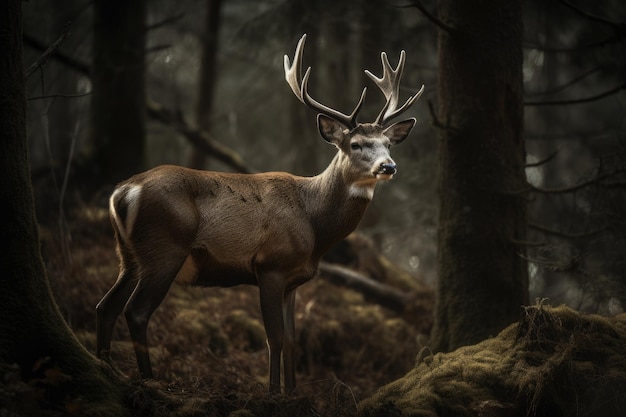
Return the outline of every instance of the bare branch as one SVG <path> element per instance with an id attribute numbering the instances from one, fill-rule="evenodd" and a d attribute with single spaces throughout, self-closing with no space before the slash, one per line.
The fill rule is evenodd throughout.
<path id="1" fill-rule="evenodd" d="M 626 88 L 626 82 L 625 82 L 609 90 L 599 94 L 592 96 L 579 99 L 564 100 L 544 101 L 532 101 L 524 103 L 525 106 L 538 106 L 561 105 L 569 105 L 586 103 L 599 100 L 617 93 L 621 90 Z"/>
<path id="2" fill-rule="evenodd" d="M 166 18 L 160 21 L 147 26 L 146 27 L 146 31 L 150 31 L 175 22 L 182 19 L 185 15 L 185 13 L 179 13 L 179 14 Z"/>
<path id="3" fill-rule="evenodd" d="M 539 232 L 550 235 L 566 239 L 571 239 L 586 238 L 603 232 L 608 229 L 608 225 L 599 229 L 588 231 L 576 233 L 569 233 L 560 231 L 535 223 L 529 222 L 528 227 Z"/>
<path id="4" fill-rule="evenodd" d="M 603 69 L 603 67 L 601 66 L 586 71 L 570 80 L 564 83 L 549 90 L 544 91 L 531 94 L 531 95 L 536 96 L 551 95 L 562 91 L 583 80 L 589 76 Z"/>
<path id="5" fill-rule="evenodd" d="M 541 247 L 546 245 L 546 242 L 539 242 L 535 241 L 521 240 L 513 238 L 509 238 L 509 242 L 515 246 L 524 247 Z"/>
<path id="6" fill-rule="evenodd" d="M 594 15 L 573 4 L 566 0 L 558 0 L 564 5 L 577 13 L 586 19 L 599 23 L 610 26 L 615 30 L 615 34 L 605 39 L 587 44 L 569 48 L 565 47 L 560 48 L 554 47 L 525 45 L 525 47 L 541 50 L 545 52 L 554 52 L 558 53 L 565 52 L 574 52 L 583 49 L 601 47 L 613 43 L 617 43 L 622 41 L 626 27 L 623 23 L 614 22 L 605 18 Z"/>
<path id="7" fill-rule="evenodd" d="M 617 134 L 617 130 L 610 130 L 602 129 L 604 130 L 558 133 L 537 133 L 535 134 L 525 133 L 523 137 L 527 140 L 548 141 L 577 140 L 583 140 L 587 141 L 600 140 L 613 137 Z"/>
<path id="8" fill-rule="evenodd" d="M 521 189 L 506 191 L 502 194 L 509 195 L 518 195 L 530 192 L 534 192 L 542 194 L 562 194 L 575 192 L 592 185 L 611 186 L 615 183 L 618 187 L 622 182 L 608 183 L 602 182 L 607 179 L 620 174 L 626 171 L 626 168 L 621 168 L 614 171 L 596 176 L 595 178 L 570 186 L 558 188 L 542 188 L 529 184 Z"/>
<path id="9" fill-rule="evenodd" d="M 155 45 L 148 48 L 146 48 L 145 52 L 146 54 L 158 52 L 169 49 L 173 46 L 170 44 L 163 44 L 161 45 Z"/>
<path id="10" fill-rule="evenodd" d="M 536 258 L 532 258 L 523 254 L 519 254 L 519 256 L 531 263 L 541 266 L 551 271 L 556 272 L 562 273 L 569 272 L 576 272 L 586 274 L 580 267 L 582 260 L 582 255 L 575 255 L 564 261 L 559 262 Z"/>
<path id="11" fill-rule="evenodd" d="M 626 168 L 622 168 L 614 171 L 602 174 L 595 177 L 587 181 L 585 181 L 575 185 L 559 188 L 553 188 L 547 189 L 534 186 L 530 185 L 530 188 L 532 191 L 544 194 L 558 194 L 575 192 L 586 187 L 596 184 L 601 184 L 605 180 L 612 177 L 622 173 L 626 171 Z"/>
<path id="12" fill-rule="evenodd" d="M 429 111 L 431 115 L 432 119 L 432 125 L 436 128 L 449 131 L 452 132 L 458 132 L 458 129 L 456 129 L 452 127 L 448 124 L 444 124 L 438 117 L 435 111 L 434 106 L 432 102 L 429 98 L 428 103 Z"/>
<path id="13" fill-rule="evenodd" d="M 200 129 L 190 127 L 185 121 L 181 115 L 154 102 L 148 101 L 146 104 L 148 116 L 163 123 L 173 126 L 178 131 L 195 146 L 231 167 L 239 172 L 246 173 L 255 172 L 242 159 L 235 151 L 215 141 L 208 132 Z M 90 66 L 62 53 L 55 49 L 49 55 L 60 62 L 86 76 L 90 76 Z M 40 50 L 46 48 L 43 44 L 31 37 L 24 35 L 24 40 L 29 46 Z"/>
<path id="14" fill-rule="evenodd" d="M 536 162 L 530 163 L 524 165 L 524 168 L 527 168 L 538 167 L 545 164 L 549 162 L 557 156 L 559 151 L 555 151 L 545 158 L 541 160 Z"/>
<path id="15" fill-rule="evenodd" d="M 445 32 L 450 34 L 454 32 L 454 28 L 446 24 L 439 19 L 434 15 L 428 11 L 424 5 L 418 0 L 411 0 L 411 5 L 419 10 L 429 21 L 437 26 L 437 27 Z"/>
<path id="16" fill-rule="evenodd" d="M 154 119 L 166 124 L 171 125 L 195 146 L 205 152 L 239 172 L 244 173 L 256 172 L 246 164 L 238 153 L 214 140 L 209 133 L 201 129 L 194 128 L 188 125 L 180 112 L 176 112 L 168 109 L 154 102 L 148 101 L 147 105 L 148 115 Z"/>
<path id="17" fill-rule="evenodd" d="M 70 34 L 69 29 L 69 25 L 66 25 L 63 31 L 57 40 L 48 47 L 38 59 L 25 70 L 25 78 L 28 79 L 31 74 L 38 69 L 44 66 L 49 57 L 55 53 L 55 52 Z"/>
<path id="18" fill-rule="evenodd" d="M 566 187 L 558 188 L 544 188 L 536 187 L 533 185 L 529 186 L 531 191 L 537 192 L 543 194 L 557 194 L 572 193 L 589 186 L 596 184 L 603 185 L 602 181 L 620 174 L 626 171 L 626 168 L 621 168 L 614 171 L 605 173 L 598 176 L 587 181 L 582 182 L 578 184 Z M 609 186 L 614 183 L 608 183 Z"/>
<path id="19" fill-rule="evenodd" d="M 577 6 L 573 5 L 569 1 L 565 0 L 559 0 L 560 3 L 573 10 L 579 14 L 587 19 L 600 23 L 608 25 L 614 28 L 618 28 L 619 24 L 615 22 L 609 20 L 592 14 L 583 10 Z"/>
<path id="20" fill-rule="evenodd" d="M 432 100 L 428 99 L 430 100 L 427 101 L 430 114 L 431 114 L 433 126 L 437 127 L 438 128 L 444 129 L 445 127 L 441 121 L 439 119 L 437 114 L 436 114 Z"/>
<path id="21" fill-rule="evenodd" d="M 534 44 L 530 42 L 524 42 L 524 48 L 529 49 L 534 49 L 549 53 L 568 53 L 577 52 L 586 49 L 601 47 L 608 45 L 612 43 L 617 43 L 620 39 L 617 35 L 613 35 L 604 39 L 597 41 L 585 44 L 573 46 L 565 46 L 559 47 L 542 45 Z"/>
<path id="22" fill-rule="evenodd" d="M 75 70 L 84 75 L 89 76 L 90 74 L 90 67 L 88 64 L 79 61 L 61 52 L 55 48 L 55 49 L 50 52 L 49 57 L 53 58 L 66 66 Z M 32 37 L 24 33 L 23 38 L 24 44 L 36 50 L 42 51 L 46 51 L 47 49 L 46 45 Z"/>
<path id="23" fill-rule="evenodd" d="M 90 92 L 73 94 L 55 94 L 40 96 L 30 97 L 26 99 L 29 101 L 52 98 L 77 98 L 84 97 L 90 95 L 91 95 L 91 90 Z"/>
<path id="24" fill-rule="evenodd" d="M 598 181 L 597 179 L 593 179 L 576 185 L 559 188 L 551 188 L 547 189 L 534 186 L 530 185 L 529 187 L 531 191 L 543 194 L 558 194 L 569 193 L 574 192 L 591 185 L 597 183 Z"/>
<path id="25" fill-rule="evenodd" d="M 608 188 L 626 188 L 626 181 L 614 181 L 612 182 L 607 182 L 603 183 L 603 187 Z"/>

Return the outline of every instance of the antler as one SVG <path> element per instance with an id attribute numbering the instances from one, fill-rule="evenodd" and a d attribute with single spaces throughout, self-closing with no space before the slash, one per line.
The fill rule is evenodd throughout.
<path id="1" fill-rule="evenodd" d="M 302 78 L 302 57 L 306 34 L 299 40 L 295 53 L 293 65 L 290 64 L 289 56 L 285 55 L 284 60 L 285 78 L 294 93 L 298 99 L 309 107 L 338 121 L 351 128 L 357 127 L 357 116 L 363 104 L 366 93 L 366 88 L 364 88 L 359 101 L 351 114 L 347 115 L 324 105 L 318 102 L 309 95 L 308 90 L 308 82 L 310 75 L 311 67 L 308 67 Z"/>
<path id="2" fill-rule="evenodd" d="M 404 66 L 406 53 L 402 49 L 398 64 L 395 71 L 391 66 L 385 52 L 381 52 L 381 59 L 383 67 L 383 75 L 380 79 L 366 69 L 365 72 L 376 84 L 386 97 L 387 101 L 374 123 L 382 126 L 395 117 L 407 109 L 420 97 L 424 90 L 424 84 L 417 93 L 407 99 L 407 101 L 399 108 L 397 109 L 399 92 L 399 85 Z"/>

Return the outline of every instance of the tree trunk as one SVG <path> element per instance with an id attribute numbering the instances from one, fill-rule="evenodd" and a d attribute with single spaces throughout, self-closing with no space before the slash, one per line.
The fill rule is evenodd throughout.
<path id="1" fill-rule="evenodd" d="M 3 57 L 0 61 L 0 128 L 3 133 L 0 143 L 0 190 L 3 224 L 0 230 L 0 239 L 5 243 L 0 255 L 0 364 L 1 384 L 8 384 L 6 370 L 15 363 L 19 366 L 26 389 L 40 390 L 44 395 L 22 391 L 8 397 L 14 404 L 2 404 L 4 411 L 12 409 L 21 415 L 39 415 L 37 399 L 56 410 L 79 411 L 85 415 L 130 415 L 123 405 L 123 386 L 119 380 L 99 366 L 95 359 L 78 343 L 60 314 L 52 298 L 39 249 L 39 237 L 35 218 L 32 188 L 30 181 L 26 134 L 26 107 L 22 61 L 21 0 L 8 0 L 0 4 L 0 49 Z"/>
<path id="2" fill-rule="evenodd" d="M 207 132 L 211 131 L 213 111 L 214 92 L 217 79 L 217 63 L 218 43 L 220 16 L 222 0 L 206 0 L 206 12 L 204 30 L 202 37 L 202 57 L 199 77 L 200 85 L 196 110 L 196 122 L 199 128 Z M 207 156 L 206 152 L 194 147 L 191 162 L 191 167 L 200 169 L 205 168 Z"/>
<path id="3" fill-rule="evenodd" d="M 144 162 L 145 134 L 145 105 L 146 99 L 144 81 L 145 65 L 144 61 L 145 47 L 145 0 L 124 1 L 120 0 L 95 0 L 94 6 L 93 52 L 92 65 L 92 132 L 95 145 L 95 158 L 100 184 L 109 184 L 117 182 L 141 170 Z"/>
<path id="4" fill-rule="evenodd" d="M 439 351 L 447 351 L 478 342 L 497 333 L 519 318 L 521 305 L 528 303 L 528 279 L 526 262 L 519 256 L 524 250 L 520 243 L 524 240 L 526 227 L 525 174 L 524 170 L 525 150 L 522 135 L 522 14 L 520 1 L 506 2 L 491 0 L 478 5 L 462 0 L 439 0 L 440 19 L 450 30 L 439 29 L 439 115 L 436 124 L 441 126 L 439 183 L 440 205 L 438 248 L 439 274 L 435 323 L 432 338 L 433 347 Z"/>
<path id="5" fill-rule="evenodd" d="M 315 122 L 314 113 L 305 106 L 299 105 L 292 92 L 286 89 L 287 107 L 288 127 L 290 137 L 297 140 L 299 150 L 295 154 L 296 159 L 293 166 L 298 168 L 296 174 L 308 176 L 318 174 L 326 161 L 322 161 L 324 154 L 320 152 L 320 139 L 317 129 L 311 128 Z M 292 48 L 305 32 L 308 40 L 305 53 L 307 59 L 314 64 L 316 70 L 311 73 L 315 80 L 311 83 L 318 86 L 326 84 L 321 79 L 318 69 L 321 65 L 323 54 L 317 41 L 321 37 L 322 25 L 318 22 L 312 22 L 308 19 L 301 19 L 309 13 L 306 0 L 290 1 L 290 12 L 287 22 L 291 41 L 287 43 L 287 49 Z M 315 97 L 319 97 L 317 91 Z"/>

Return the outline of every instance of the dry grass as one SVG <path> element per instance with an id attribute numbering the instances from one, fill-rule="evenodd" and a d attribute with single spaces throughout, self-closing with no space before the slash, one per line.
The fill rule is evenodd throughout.
<path id="1" fill-rule="evenodd" d="M 156 381 L 145 383 L 138 381 L 138 372 L 124 320 L 121 316 L 115 329 L 112 355 L 114 366 L 136 383 L 137 397 L 153 404 L 153 414 L 186 416 L 207 415 L 279 415 L 300 416 L 333 415 L 355 415 L 358 401 L 372 393 L 379 387 L 403 375 L 412 368 L 423 329 L 430 327 L 431 317 L 415 317 L 413 325 L 380 307 L 367 303 L 359 293 L 336 287 L 319 278 L 299 288 L 296 305 L 297 351 L 297 390 L 292 397 L 271 397 L 266 394 L 268 378 L 268 359 L 256 287 L 244 286 L 226 289 L 216 288 L 205 289 L 174 286 L 150 322 L 149 335 Z M 71 241 L 59 239 L 56 230 L 42 227 L 42 249 L 53 293 L 62 312 L 78 338 L 93 353 L 95 349 L 95 305 L 113 283 L 118 273 L 112 233 L 105 210 L 85 206 L 74 213 L 70 223 Z"/>

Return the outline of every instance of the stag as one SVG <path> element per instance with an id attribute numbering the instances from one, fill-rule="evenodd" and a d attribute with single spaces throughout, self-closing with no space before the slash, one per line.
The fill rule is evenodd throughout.
<path id="1" fill-rule="evenodd" d="M 286 80 L 298 99 L 318 113 L 317 122 L 321 137 L 337 148 L 337 154 L 321 174 L 311 177 L 302 177 L 280 172 L 241 174 L 204 171 L 175 166 L 161 166 L 136 175 L 118 185 L 110 197 L 109 208 L 120 266 L 118 279 L 97 305 L 97 356 L 109 361 L 113 328 L 123 309 L 142 378 L 153 378 L 147 339 L 148 321 L 174 282 L 185 285 L 230 287 L 245 284 L 258 285 L 261 309 L 269 350 L 269 387 L 272 392 L 281 390 L 281 357 L 285 390 L 290 393 L 295 387 L 294 356 L 294 308 L 296 288 L 315 277 L 321 257 L 331 246 L 344 238 L 356 228 L 372 198 L 377 182 L 390 180 L 397 171 L 388 149 L 406 139 L 417 120 L 413 118 L 384 127 L 417 100 L 424 87 L 398 108 L 399 83 L 405 60 L 405 51 L 401 53 L 397 69 L 392 68 L 385 53 L 381 55 L 384 75 L 380 78 L 366 71 L 386 97 L 386 103 L 374 123 L 357 123 L 357 116 L 365 98 L 366 88 L 352 113 L 347 115 L 317 102 L 308 94 L 309 66 L 303 77 L 301 69 L 305 34 L 297 45 L 293 64 L 284 58 Z"/>

